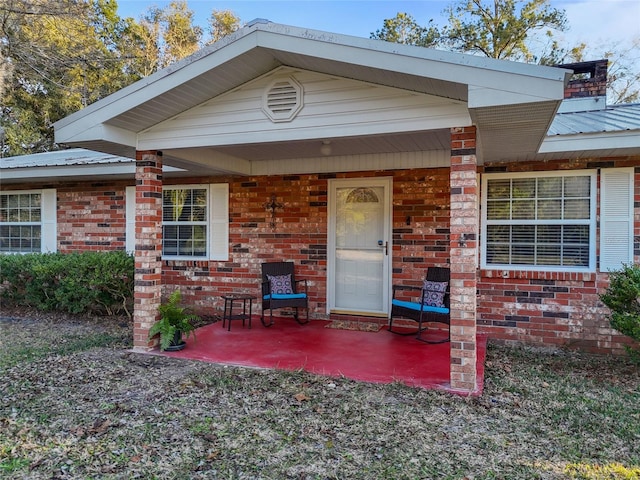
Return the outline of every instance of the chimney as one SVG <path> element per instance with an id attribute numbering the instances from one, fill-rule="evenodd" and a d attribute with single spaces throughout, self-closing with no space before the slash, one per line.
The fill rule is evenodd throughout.
<path id="1" fill-rule="evenodd" d="M 566 69 L 573 70 L 573 75 L 565 88 L 564 95 L 565 100 L 561 106 L 559 112 L 597 110 L 604 109 L 606 105 L 607 73 L 608 60 L 606 59 L 599 60 L 558 65 L 556 66 Z"/>

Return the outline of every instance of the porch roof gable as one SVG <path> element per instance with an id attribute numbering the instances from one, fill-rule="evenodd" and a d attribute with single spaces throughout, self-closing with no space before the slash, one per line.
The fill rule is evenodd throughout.
<path id="1" fill-rule="evenodd" d="M 466 102 L 471 120 L 478 127 L 480 144 L 479 156 L 507 155 L 512 150 L 535 152 L 540 145 L 562 98 L 564 86 L 570 71 L 557 68 L 531 65 L 435 50 L 294 27 L 267 22 L 255 22 L 186 58 L 103 99 L 55 123 L 56 141 L 63 144 L 88 148 L 133 158 L 139 141 L 138 134 L 145 130 L 282 66 L 297 68 Z"/>

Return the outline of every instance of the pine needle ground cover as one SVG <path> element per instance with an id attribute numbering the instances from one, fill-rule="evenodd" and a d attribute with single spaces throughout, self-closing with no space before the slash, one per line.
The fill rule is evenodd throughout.
<path id="1" fill-rule="evenodd" d="M 430 479 L 640 479 L 640 372 L 625 359 L 493 346 L 488 349 L 484 395 L 474 399 L 407 387 L 399 384 L 377 385 L 296 372 L 235 368 L 128 352 L 131 335 L 129 322 L 117 319 L 7 318 L 0 316 L 0 478 L 23 479 L 157 479 Z"/>

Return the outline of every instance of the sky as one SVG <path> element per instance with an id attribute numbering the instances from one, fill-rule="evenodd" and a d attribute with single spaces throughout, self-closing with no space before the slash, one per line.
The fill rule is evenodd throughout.
<path id="1" fill-rule="evenodd" d="M 196 23 L 206 29 L 211 10 L 232 10 L 243 24 L 257 18 L 263 18 L 277 23 L 367 38 L 374 32 L 382 27 L 384 19 L 393 18 L 399 12 L 407 12 L 421 25 L 426 25 L 431 18 L 439 26 L 447 24 L 443 11 L 452 1 L 431 0 L 411 1 L 365 0 L 282 0 L 278 1 L 264 0 L 187 0 L 188 6 L 194 11 Z M 574 45 L 583 41 L 596 50 L 598 45 L 628 44 L 633 36 L 640 36 L 640 0 L 551 0 L 551 6 L 566 12 L 570 28 L 568 32 L 556 34 L 557 39 L 564 40 L 563 45 Z M 158 0 L 118 0 L 120 16 L 138 19 L 152 6 L 165 7 L 170 1 Z"/>

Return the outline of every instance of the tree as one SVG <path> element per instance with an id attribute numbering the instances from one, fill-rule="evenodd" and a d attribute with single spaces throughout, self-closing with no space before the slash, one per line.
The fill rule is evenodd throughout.
<path id="1" fill-rule="evenodd" d="M 574 57 L 574 61 L 580 61 L 586 58 L 608 58 L 607 85 L 607 103 L 632 103 L 640 100 L 640 34 L 630 41 L 626 46 L 620 43 L 616 43 L 608 45 L 601 45 L 597 50 L 586 46 L 578 52 L 580 56 Z"/>
<path id="2" fill-rule="evenodd" d="M 199 49 L 203 33 L 202 28 L 193 24 L 194 12 L 188 8 L 186 0 L 174 0 L 166 8 L 151 7 L 146 15 L 142 18 L 141 24 L 146 31 L 141 32 L 149 45 L 153 45 L 152 49 L 157 55 L 157 66 L 162 69 L 174 62 L 194 53 Z"/>
<path id="3" fill-rule="evenodd" d="M 193 13 L 184 0 L 175 0 L 163 9 L 153 8 L 138 22 L 131 18 L 120 18 L 117 14 L 117 0 L 0 0 L 0 124 L 5 131 L 4 155 L 14 155 L 52 150 L 58 147 L 54 143 L 52 123 L 198 50 L 202 44 L 202 28 L 194 25 Z M 239 27 L 239 19 L 229 11 L 219 13 L 217 35 L 230 33 Z"/>
<path id="4" fill-rule="evenodd" d="M 427 27 L 421 27 L 408 13 L 398 13 L 395 18 L 384 20 L 383 28 L 372 33 L 370 37 L 392 42 L 434 47 L 495 58 L 538 63 L 544 65 L 556 65 L 583 61 L 587 58 L 605 58 L 609 59 L 608 78 L 608 103 L 627 103 L 640 101 L 640 36 L 634 37 L 628 46 L 620 44 L 595 48 L 583 43 L 569 47 L 562 45 L 555 34 L 568 28 L 565 12 L 550 7 L 549 0 L 455 0 L 447 9 L 449 24 L 440 28 L 430 20 Z"/>
<path id="5" fill-rule="evenodd" d="M 109 94 L 132 81 L 117 47 L 123 25 L 115 13 L 117 8 L 116 0 L 94 0 L 90 1 L 60 0 L 53 2 L 45 0 L 0 0 L 0 30 L 3 73 L 5 88 L 2 94 L 1 123 L 6 132 L 5 153 L 16 154 L 50 150 L 53 146 L 52 123 L 92 102 Z"/>
<path id="6" fill-rule="evenodd" d="M 231 10 L 213 10 L 209 22 L 209 26 L 210 38 L 208 44 L 216 42 L 222 38 L 236 31 L 240 28 L 240 18 L 235 15 Z"/>
<path id="7" fill-rule="evenodd" d="M 536 57 L 530 47 L 529 40 L 534 33 L 542 31 L 550 38 L 553 30 L 562 31 L 566 29 L 566 17 L 564 12 L 550 7 L 549 0 L 530 0 L 526 2 L 515 0 L 463 0 L 448 7 L 446 11 L 449 15 L 449 24 L 445 29 L 443 34 L 449 47 L 455 51 L 481 54 L 491 58 L 518 60 L 528 62 L 536 61 Z"/>
<path id="8" fill-rule="evenodd" d="M 421 27 L 410 14 L 398 12 L 395 18 L 389 19 L 385 19 L 383 28 L 370 34 L 370 38 L 397 43 L 413 45 L 425 47 L 434 47 L 439 43 L 440 37 L 440 33 L 437 27 L 433 25 L 433 19 L 429 20 L 427 27 Z"/>

